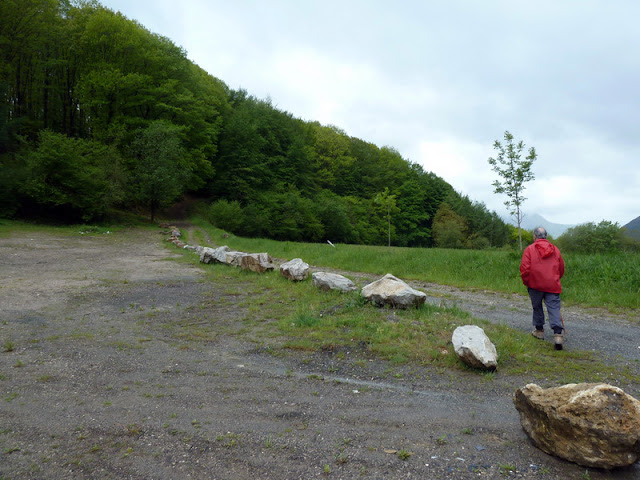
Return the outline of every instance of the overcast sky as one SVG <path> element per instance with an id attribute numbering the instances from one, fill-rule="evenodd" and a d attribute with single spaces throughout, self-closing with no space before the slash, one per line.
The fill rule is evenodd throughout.
<path id="1" fill-rule="evenodd" d="M 458 191 L 504 215 L 506 197 L 494 194 L 491 183 L 498 178 L 486 160 L 496 154 L 492 144 L 508 130 L 528 147 L 535 147 L 539 157 L 532 167 L 536 179 L 526 184 L 524 213 L 539 214 L 554 223 L 571 224 L 607 220 L 624 225 L 640 215 L 640 30 L 640 3 L 635 0 L 538 0 L 534 2 L 487 0 L 392 1 L 361 0 L 101 0 L 102 5 L 121 13 L 184 48 L 190 59 L 233 89 L 243 88 L 260 99 L 270 98 L 276 107 L 302 119 L 335 125 L 349 134 L 380 146 L 393 146 L 407 159 L 442 177 Z"/>

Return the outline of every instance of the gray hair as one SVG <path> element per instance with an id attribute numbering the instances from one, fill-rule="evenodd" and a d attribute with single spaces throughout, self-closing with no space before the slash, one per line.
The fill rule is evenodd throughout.
<path id="1" fill-rule="evenodd" d="M 546 239 L 547 237 L 547 232 L 544 227 L 539 226 L 541 227 L 537 227 L 533 232 L 535 239 Z"/>

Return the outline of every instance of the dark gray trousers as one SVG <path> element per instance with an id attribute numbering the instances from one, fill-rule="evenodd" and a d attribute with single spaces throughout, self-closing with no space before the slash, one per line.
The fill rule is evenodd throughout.
<path id="1" fill-rule="evenodd" d="M 543 301 L 546 306 L 550 327 L 553 329 L 554 333 L 562 333 L 563 331 L 561 312 L 561 304 L 560 295 L 555 293 L 543 292 L 532 288 L 528 288 L 528 292 L 530 297 L 533 309 L 533 326 L 537 329 L 542 329 L 545 323 L 545 319 L 543 307 Z"/>

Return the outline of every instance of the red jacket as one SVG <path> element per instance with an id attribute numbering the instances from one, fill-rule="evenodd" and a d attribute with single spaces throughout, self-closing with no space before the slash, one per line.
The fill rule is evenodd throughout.
<path id="1" fill-rule="evenodd" d="M 563 259 L 558 248 L 545 239 L 537 239 L 534 243 L 530 245 L 524 250 L 520 267 L 520 271 L 523 283 L 526 286 L 540 291 L 559 294 L 562 290 L 560 280 L 564 274 L 565 266 Z"/>

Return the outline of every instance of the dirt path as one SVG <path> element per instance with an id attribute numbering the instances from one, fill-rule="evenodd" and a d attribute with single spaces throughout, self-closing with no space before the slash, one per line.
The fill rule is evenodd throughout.
<path id="1" fill-rule="evenodd" d="M 0 239 L 0 358 L 0 479 L 129 479 L 396 478 L 459 479 L 464 478 L 625 479 L 640 478 L 638 466 L 609 472 L 585 469 L 546 455 L 528 443 L 510 398 L 522 380 L 452 372 L 438 372 L 412 365 L 390 372 L 389 365 L 350 351 L 351 361 L 339 361 L 326 351 L 303 359 L 298 354 L 276 355 L 235 333 L 236 319 L 248 315 L 246 297 L 228 292 L 228 284 L 204 282 L 201 268 L 167 259 L 178 256 L 162 244 L 161 236 L 149 230 L 131 230 L 105 235 L 58 237 L 52 235 L 18 236 Z M 638 324 L 618 317 L 600 321 L 598 312 L 567 309 L 570 348 L 593 348 L 638 368 Z M 458 290 L 424 283 L 418 287 L 431 293 L 430 301 L 454 303 L 478 316 L 528 330 L 528 306 L 524 298 Z"/>

